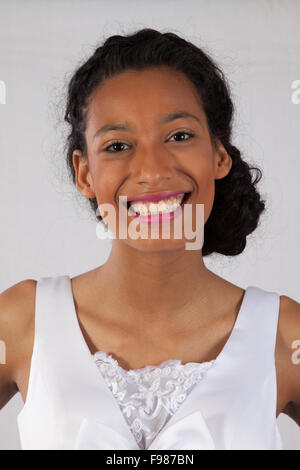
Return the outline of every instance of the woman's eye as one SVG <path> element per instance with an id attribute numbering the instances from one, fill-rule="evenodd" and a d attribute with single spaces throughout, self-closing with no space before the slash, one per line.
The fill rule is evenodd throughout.
<path id="1" fill-rule="evenodd" d="M 194 137 L 194 134 L 182 131 L 178 132 L 177 132 L 170 137 L 172 138 L 179 135 L 186 135 L 190 137 L 188 139 L 184 138 L 185 139 L 180 139 L 179 142 L 181 141 L 181 142 L 183 141 L 190 140 L 190 138 Z"/>
<path id="2" fill-rule="evenodd" d="M 104 151 L 108 152 L 113 153 L 119 152 L 121 150 L 122 152 L 122 149 L 120 149 L 120 145 L 121 146 L 127 145 L 123 142 L 119 141 L 115 141 L 105 148 L 104 147 Z M 178 132 L 176 132 L 169 140 L 174 137 L 177 136 L 187 136 L 190 138 L 185 138 L 178 140 L 178 142 L 182 142 L 194 137 L 194 134 L 182 131 Z M 114 150 L 110 150 L 113 146 Z M 118 148 L 119 146 L 119 150 L 115 150 Z"/>
<path id="3" fill-rule="evenodd" d="M 115 153 L 116 153 L 116 152 L 112 150 L 108 150 L 112 147 L 121 146 L 127 145 L 120 141 L 116 141 L 114 142 L 105 148 L 104 151 Z"/>

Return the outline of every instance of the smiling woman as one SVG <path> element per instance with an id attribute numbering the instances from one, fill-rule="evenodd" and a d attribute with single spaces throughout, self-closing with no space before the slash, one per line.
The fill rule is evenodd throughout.
<path id="1" fill-rule="evenodd" d="M 260 169 L 251 167 L 242 159 L 239 151 L 231 142 L 231 126 L 233 106 L 224 75 L 212 59 L 199 48 L 173 33 L 162 34 L 148 28 L 129 36 L 113 36 L 107 39 L 75 73 L 69 83 L 65 119 L 71 126 L 66 150 L 68 167 L 72 178 L 83 195 L 90 198 L 91 207 L 99 221 L 103 220 L 96 207 L 103 202 L 112 202 L 111 196 L 106 199 L 106 185 L 111 183 L 111 169 L 113 164 L 115 175 L 125 175 L 125 167 L 144 172 L 145 181 L 132 188 L 118 183 L 127 196 L 164 189 L 177 189 L 176 184 L 193 190 L 194 202 L 203 203 L 206 211 L 202 257 L 215 252 L 231 256 L 240 254 L 246 246 L 246 237 L 255 230 L 265 206 L 255 187 L 261 177 Z M 156 172 L 156 163 L 161 170 L 167 157 L 171 158 L 173 153 L 173 179 L 169 174 L 171 170 L 169 165 L 158 185 L 153 178 L 147 182 L 148 165 Z M 194 175 L 195 187 L 191 188 L 192 182 L 187 179 L 191 171 Z M 145 147 L 145 137 L 152 142 L 152 150 Z M 84 168 L 90 157 L 89 174 Z M 182 165 L 181 172 L 176 172 L 176 163 Z M 170 140 L 183 135 L 186 139 Z M 208 188 L 208 172 L 212 172 Z"/>
<path id="2" fill-rule="evenodd" d="M 300 305 L 291 299 L 255 286 L 239 287 L 216 275 L 205 266 L 203 258 L 213 253 L 233 256 L 243 252 L 247 237 L 257 226 L 265 205 L 256 187 L 262 172 L 245 162 L 231 140 L 233 106 L 225 77 L 213 60 L 198 47 L 175 34 L 143 29 L 131 35 L 110 37 L 77 69 L 69 82 L 65 115 L 70 131 L 66 145 L 67 164 L 78 191 L 89 200 L 97 221 L 106 222 L 97 209 L 107 205 L 115 210 L 117 224 L 109 227 L 118 234 L 120 212 L 127 214 L 126 229 L 135 223 L 141 230 L 156 221 L 159 236 L 114 238 L 110 255 L 105 264 L 73 278 L 66 275 L 24 281 L 0 294 L 0 329 L 12 360 L 0 378 L 1 404 L 19 390 L 26 403 L 18 417 L 22 449 L 282 449 L 276 418 L 283 411 L 300 423 L 300 368 L 291 359 L 291 344 L 300 337 Z M 200 249 L 185 250 L 186 234 L 176 238 L 176 224 L 185 227 L 188 219 L 198 231 L 198 206 L 203 208 L 204 243 Z M 162 235 L 166 220 L 174 222 L 168 237 Z"/>

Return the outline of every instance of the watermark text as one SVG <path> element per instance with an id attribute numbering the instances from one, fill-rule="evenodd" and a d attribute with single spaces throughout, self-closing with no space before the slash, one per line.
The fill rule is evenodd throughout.
<path id="1" fill-rule="evenodd" d="M 0 80 L 0 104 L 6 104 L 6 86 L 4 81 L 2 80 Z"/>

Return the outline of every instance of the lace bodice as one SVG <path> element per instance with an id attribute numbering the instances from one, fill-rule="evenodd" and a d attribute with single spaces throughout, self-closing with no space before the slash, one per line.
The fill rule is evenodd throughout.
<path id="1" fill-rule="evenodd" d="M 102 351 L 98 351 L 93 355 L 95 362 L 104 378 L 106 383 L 117 401 L 124 416 L 141 450 L 147 449 L 156 436 L 163 427 L 184 401 L 187 396 L 206 371 L 213 365 L 215 361 L 199 363 L 191 362 L 184 364 L 179 360 L 172 359 L 164 361 L 159 365 L 149 365 L 143 368 L 130 370 L 123 369 L 113 357 Z"/>

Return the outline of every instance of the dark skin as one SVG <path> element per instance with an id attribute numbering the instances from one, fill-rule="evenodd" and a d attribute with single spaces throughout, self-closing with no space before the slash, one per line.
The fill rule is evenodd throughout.
<path id="1" fill-rule="evenodd" d="M 151 364 L 158 364 L 167 359 L 181 359 L 182 363 L 211 361 L 219 355 L 230 335 L 243 300 L 245 290 L 212 273 L 204 264 L 201 250 L 185 250 L 186 238 L 176 239 L 114 239 L 110 256 L 104 265 L 72 278 L 72 287 L 76 310 L 82 331 L 91 353 L 101 350 L 113 355 L 124 369 L 135 369 Z M 87 160 L 78 149 L 73 152 L 73 162 L 76 174 L 76 186 L 83 196 L 90 198 L 96 197 L 98 204 L 107 203 L 114 205 L 118 221 L 118 199 L 119 195 L 136 196 L 143 193 L 176 190 L 192 191 L 190 204 L 204 203 L 204 223 L 208 218 L 213 206 L 215 180 L 225 177 L 231 169 L 232 160 L 220 142 L 213 142 L 209 133 L 206 117 L 194 86 L 182 73 L 161 67 L 138 71 L 130 70 L 108 80 L 94 91 L 89 104 L 86 134 L 88 154 Z M 17 319 L 17 313 L 10 315 L 18 326 L 19 336 L 2 323 L 2 332 L 6 333 L 12 358 L 2 382 L 2 400 L 9 399 L 18 389 L 26 400 L 33 341 L 35 280 L 26 280 L 1 294 L 0 311 L 8 311 L 13 299 L 16 312 L 26 302 L 25 314 Z M 292 341 L 300 338 L 300 304 L 285 296 L 281 296 L 278 329 L 276 342 L 277 402 L 276 417 L 282 411 L 288 414 L 300 425 L 300 367 L 291 362 Z M 94 139 L 95 133 L 106 123 L 126 123 L 131 125 L 131 131 L 112 130 Z M 159 122 L 163 116 L 178 110 L 190 112 L 200 120 L 182 118 L 163 124 Z M 192 133 L 195 137 L 182 141 L 173 137 L 179 133 Z M 116 140 L 120 143 L 111 154 L 104 150 Z"/>

